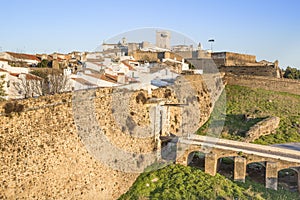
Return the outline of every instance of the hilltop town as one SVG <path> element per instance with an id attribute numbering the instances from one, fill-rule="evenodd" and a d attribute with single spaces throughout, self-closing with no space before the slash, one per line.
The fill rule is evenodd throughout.
<path id="1" fill-rule="evenodd" d="M 213 195 L 206 199 L 234 197 L 249 198 L 260 196 L 259 192 L 250 188 L 239 188 L 236 182 L 248 183 L 248 177 L 252 178 L 278 196 L 275 190 L 282 189 L 300 192 L 300 161 L 300 153 L 295 151 L 260 145 L 299 141 L 300 127 L 299 123 L 300 81 L 285 79 L 279 66 L 279 62 L 257 61 L 256 56 L 231 52 L 215 52 L 210 49 L 204 49 L 200 43 L 195 46 L 183 44 L 171 45 L 171 32 L 157 29 L 155 44 L 148 41 L 127 41 L 126 37 L 120 37 L 118 41 L 112 43 L 102 42 L 100 51 L 42 54 L 33 55 L 24 53 L 6 52 L 0 53 L 0 81 L 3 85 L 3 99 L 0 103 L 0 133 L 1 163 L 0 198 L 56 199 L 61 198 L 88 199 L 114 199 L 118 198 L 131 199 L 148 198 L 152 188 L 157 196 L 172 189 L 173 199 L 180 199 L 180 195 L 176 197 L 178 190 L 187 200 L 194 187 L 197 193 L 193 197 L 198 197 L 203 190 L 198 188 L 203 182 L 222 181 L 224 190 L 232 189 L 235 193 L 217 195 L 214 191 L 203 195 Z M 146 169 L 154 170 L 163 163 L 172 165 L 152 174 L 147 172 L 139 177 Z M 160 190 L 155 188 L 163 185 L 170 179 L 173 187 Z M 190 183 L 189 178 L 198 183 L 195 187 Z M 195 170 L 203 169 L 206 174 Z M 184 189 L 185 184 L 192 189 Z M 183 178 L 188 181 L 183 183 Z"/>
<path id="2" fill-rule="evenodd" d="M 0 74 L 4 79 L 4 88 L 6 95 L 2 97 L 8 99 L 18 99 L 42 96 L 47 94 L 51 94 L 100 87 L 121 87 L 135 90 L 140 89 L 150 90 L 169 85 L 173 83 L 177 76 L 187 74 L 228 73 L 236 75 L 242 75 L 261 76 L 278 78 L 282 77 L 278 62 L 256 61 L 256 56 L 244 54 L 228 52 L 213 52 L 210 50 L 203 50 L 200 42 L 196 48 L 192 45 L 184 45 L 180 44 L 171 46 L 170 41 L 171 37 L 171 33 L 167 31 L 156 31 L 156 43 L 152 45 L 149 41 L 128 42 L 124 36 L 118 43 L 102 43 L 102 51 L 94 52 L 73 52 L 66 54 L 59 53 L 30 55 L 32 54 L 5 52 L 0 53 Z"/>

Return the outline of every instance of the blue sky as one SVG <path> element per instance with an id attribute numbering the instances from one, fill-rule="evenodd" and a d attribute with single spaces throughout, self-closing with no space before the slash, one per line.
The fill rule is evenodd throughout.
<path id="1" fill-rule="evenodd" d="M 215 38 L 214 51 L 230 51 L 257 55 L 257 60 L 265 59 L 270 61 L 279 60 L 280 66 L 285 67 L 289 65 L 300 68 L 300 1 L 294 0 L 247 0 L 243 1 L 235 0 L 205 0 L 165 1 L 161 0 L 143 1 L 135 1 L 129 0 L 125 1 L 53 0 L 49 1 L 27 0 L 3 0 L 1 3 L 0 20 L 0 51 L 12 51 L 32 53 L 39 53 L 43 52 L 50 53 L 55 51 L 68 52 L 75 50 L 84 51 L 93 51 L 99 44 L 117 34 L 134 29 L 146 27 L 159 27 L 177 31 L 186 35 L 196 42 L 201 42 L 205 49 L 211 48 L 207 39 Z"/>

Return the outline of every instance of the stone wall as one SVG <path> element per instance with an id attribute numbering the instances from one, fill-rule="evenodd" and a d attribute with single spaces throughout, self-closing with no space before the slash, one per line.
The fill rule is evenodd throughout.
<path id="1" fill-rule="evenodd" d="M 253 66 L 223 66 L 219 67 L 219 69 L 221 72 L 230 73 L 236 75 L 242 76 L 246 75 L 251 76 L 262 76 L 269 77 L 280 78 L 281 77 L 280 73 L 280 69 L 276 67 L 273 65 L 268 65 L 264 66 L 260 65 L 260 66 L 255 65 Z"/>
<path id="2" fill-rule="evenodd" d="M 72 199 L 93 199 L 96 197 L 102 199 L 114 199 L 127 190 L 135 180 L 138 174 L 132 173 L 125 173 L 114 170 L 95 159 L 88 151 L 78 136 L 72 108 L 72 94 L 63 94 L 19 101 L 17 102 L 25 106 L 25 111 L 19 113 L 12 113 L 10 117 L 0 116 L 1 131 L 0 132 L 1 159 L 0 186 L 0 199 L 61 199 L 65 198 Z M 2 114 L 5 102 L 2 102 L 0 106 Z"/>
<path id="3" fill-rule="evenodd" d="M 141 61 L 155 62 L 159 61 L 158 57 L 158 53 L 157 52 L 143 51 L 138 50 L 131 53 L 133 54 L 131 54 L 136 60 Z"/>
<path id="4" fill-rule="evenodd" d="M 143 170 L 143 162 L 147 161 L 142 155 L 156 153 L 157 146 L 156 135 L 150 132 L 144 137 L 136 137 L 136 133 L 149 125 L 151 116 L 151 98 L 155 97 L 159 99 L 164 98 L 169 103 L 180 103 L 180 99 L 185 98 L 165 88 L 154 90 L 151 95 L 142 90 L 131 93 L 118 92 L 111 88 L 102 88 L 94 90 L 82 91 L 15 101 L 18 105 L 24 105 L 24 110 L 18 113 L 13 112 L 6 116 L 4 107 L 7 102 L 0 102 L 0 147 L 1 151 L 0 160 L 0 199 L 61 199 L 65 198 L 72 199 L 115 199 L 128 190 L 138 176 L 140 171 L 135 173 L 130 171 L 131 167 Z M 200 127 L 209 117 L 212 107 L 210 95 L 217 95 L 217 91 L 212 91 L 203 81 L 200 76 L 192 75 L 184 77 L 196 93 L 195 98 L 188 99 L 192 105 L 198 105 L 201 112 L 200 120 L 195 122 Z M 114 152 L 108 151 L 99 155 L 103 147 L 97 143 L 101 136 L 106 138 L 114 147 L 132 155 L 133 165 L 128 164 L 122 160 L 127 158 L 114 159 Z M 181 120 L 180 111 L 175 109 L 171 110 L 170 129 L 174 134 L 179 134 Z M 104 156 L 114 161 L 109 163 L 100 162 L 99 156 Z M 113 168 L 115 163 L 123 163 L 120 170 Z M 176 113 L 178 117 L 175 121 Z"/>
<path id="5" fill-rule="evenodd" d="M 131 54 L 136 60 L 141 61 L 158 62 L 160 62 L 163 58 L 176 59 L 177 61 L 181 61 L 183 58 L 183 56 L 179 54 L 171 52 L 165 51 L 167 52 L 159 52 L 145 51 L 135 50 L 137 51 L 133 51 Z"/>
<path id="6" fill-rule="evenodd" d="M 274 133 L 274 132 L 278 126 L 280 121 L 280 118 L 278 117 L 269 117 L 259 122 L 250 128 L 250 129 L 245 135 L 245 142 L 251 142 L 257 139 L 261 136 L 268 135 Z"/>
<path id="7" fill-rule="evenodd" d="M 296 80 L 287 79 L 281 78 L 277 78 L 258 76 L 240 76 L 229 74 L 228 73 L 225 77 L 225 82 L 230 85 L 239 85 L 248 87 L 253 88 L 259 88 L 263 89 L 268 90 L 283 92 L 300 95 L 300 81 Z"/>
<path id="8" fill-rule="evenodd" d="M 231 52 L 215 52 L 211 54 L 212 59 L 216 60 L 220 60 L 223 61 L 223 65 L 226 66 L 243 65 L 245 65 L 249 63 L 256 63 L 256 56 L 252 55 L 235 53 Z"/>

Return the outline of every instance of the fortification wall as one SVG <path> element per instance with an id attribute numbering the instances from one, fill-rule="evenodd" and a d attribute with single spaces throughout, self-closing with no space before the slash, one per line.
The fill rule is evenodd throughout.
<path id="1" fill-rule="evenodd" d="M 158 62 L 161 60 L 159 59 L 167 58 L 172 59 L 176 59 L 177 61 L 181 61 L 183 59 L 184 55 L 183 55 L 176 53 L 165 51 L 167 52 L 159 52 L 143 51 L 137 50 L 133 52 L 132 51 L 132 56 L 137 60 L 141 61 L 145 61 L 146 60 L 152 62 Z"/>
<path id="2" fill-rule="evenodd" d="M 137 60 L 144 61 L 155 62 L 159 61 L 158 57 L 158 53 L 156 52 L 145 51 L 141 51 L 137 50 L 137 51 L 132 52 L 132 56 Z"/>
<path id="3" fill-rule="evenodd" d="M 259 88 L 263 89 L 268 90 L 283 92 L 300 95 L 300 81 L 288 79 L 281 78 L 277 78 L 258 76 L 238 76 L 230 74 L 226 74 L 225 79 L 226 83 L 230 85 L 239 85 L 248 87 L 253 88 Z"/>
<path id="4" fill-rule="evenodd" d="M 241 54 L 229 52 L 226 52 L 226 65 L 233 65 L 239 63 L 237 64 L 244 63 L 255 63 L 256 61 L 256 56 L 253 55 Z"/>
<path id="5" fill-rule="evenodd" d="M 221 67 L 219 68 L 221 72 L 230 73 L 232 74 L 241 76 L 245 75 L 252 76 L 262 76 L 269 77 L 280 78 L 280 74 L 279 69 L 271 65 L 267 65 L 269 66 L 229 66 Z"/>
<path id="6" fill-rule="evenodd" d="M 74 113 L 72 107 L 72 93 L 64 94 L 25 100 L 17 101 L 19 105 L 24 105 L 24 111 L 19 113 L 13 113 L 8 117 L 4 115 L 0 116 L 0 143 L 1 149 L 0 186 L 0 199 L 7 199 L 93 199 L 96 197 L 100 199 L 115 199 L 127 190 L 135 180 L 138 174 L 132 173 L 126 173 L 112 169 L 94 158 L 87 150 L 77 133 L 76 125 L 74 121 Z M 5 102 L 0 103 L 1 112 L 3 115 Z"/>
<path id="7" fill-rule="evenodd" d="M 226 66 L 239 65 L 249 63 L 256 63 L 256 56 L 252 55 L 244 54 L 235 53 L 231 52 L 216 52 L 211 54 L 212 58 L 212 59 L 217 60 L 223 61 L 223 63 L 222 64 Z"/>
<path id="8" fill-rule="evenodd" d="M 89 149 L 84 142 L 92 133 L 96 122 L 102 129 L 98 134 L 104 134 L 111 144 L 120 149 L 138 155 L 154 152 L 157 148 L 154 135 L 150 133 L 147 137 L 135 137 L 132 132 L 135 128 L 149 125 L 150 120 L 149 104 L 145 103 L 151 96 L 145 91 L 135 91 L 127 102 L 122 93 L 114 93 L 113 88 L 101 88 L 96 90 L 80 91 L 75 93 L 69 93 L 15 101 L 17 105 L 23 105 L 23 109 L 20 113 L 13 112 L 6 116 L 4 107 L 9 102 L 0 102 L 0 147 L 1 151 L 0 162 L 0 199 L 64 199 L 115 199 L 128 190 L 139 174 L 117 170 L 112 168 L 105 163 L 100 162 L 98 158 L 89 151 L 99 147 L 92 139 L 90 142 L 97 145 Z M 201 112 L 199 126 L 206 122 L 212 109 L 210 94 L 215 95 L 198 76 L 191 75 L 185 78 L 190 81 L 196 92 L 196 98 L 186 99 L 194 104 L 200 101 L 199 108 Z M 164 98 L 171 103 L 177 103 L 179 98 L 167 88 L 162 88 L 152 92 L 152 97 Z M 180 111 L 170 110 L 171 114 L 170 126 L 172 132 L 177 133 L 180 128 Z M 115 120 L 123 114 L 116 110 L 120 109 L 131 116 L 125 118 L 125 122 Z M 107 152 L 107 156 L 114 153 Z"/>

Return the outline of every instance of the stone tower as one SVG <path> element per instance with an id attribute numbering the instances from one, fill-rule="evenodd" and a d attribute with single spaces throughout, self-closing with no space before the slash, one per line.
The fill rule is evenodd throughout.
<path id="1" fill-rule="evenodd" d="M 156 46 L 160 48 L 170 49 L 170 40 L 171 36 L 170 32 L 166 31 L 156 31 Z"/>

